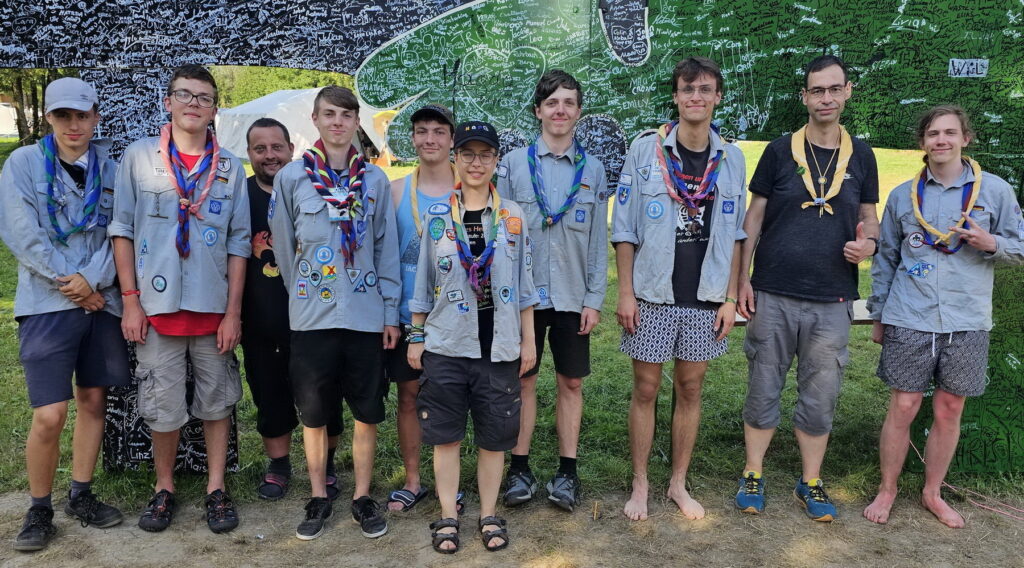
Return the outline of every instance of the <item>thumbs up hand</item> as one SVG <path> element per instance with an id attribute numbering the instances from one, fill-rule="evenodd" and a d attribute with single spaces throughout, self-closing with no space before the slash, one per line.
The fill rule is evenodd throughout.
<path id="1" fill-rule="evenodd" d="M 857 224 L 855 235 L 855 240 L 846 242 L 843 251 L 845 259 L 850 263 L 857 264 L 874 254 L 876 245 L 873 241 L 865 236 L 864 227 L 864 222 L 862 221 Z"/>

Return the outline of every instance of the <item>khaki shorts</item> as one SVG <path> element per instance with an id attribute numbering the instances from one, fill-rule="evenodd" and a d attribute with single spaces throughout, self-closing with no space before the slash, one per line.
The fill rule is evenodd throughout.
<path id="1" fill-rule="evenodd" d="M 160 334 L 150 327 L 145 344 L 137 344 L 138 365 L 135 372 L 138 383 L 137 411 L 153 432 L 169 432 L 177 430 L 187 422 L 190 415 L 202 420 L 219 420 L 229 417 L 235 405 L 241 398 L 242 393 L 239 363 L 233 352 L 220 354 L 216 346 L 217 338 L 215 334 L 200 336 L 169 336 Z M 195 382 L 190 405 L 187 400 L 186 378 L 187 371 L 186 353 L 190 357 Z"/>

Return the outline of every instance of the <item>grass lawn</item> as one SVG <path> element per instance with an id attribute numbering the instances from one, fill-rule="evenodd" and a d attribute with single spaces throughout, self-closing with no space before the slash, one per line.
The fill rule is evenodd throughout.
<path id="1" fill-rule="evenodd" d="M 593 375 L 584 382 L 586 407 L 580 442 L 580 474 L 589 495 L 628 489 L 631 476 L 626 418 L 632 383 L 630 360 L 617 349 L 620 332 L 614 317 L 617 279 L 610 247 L 609 286 L 601 323 L 592 336 Z M 878 481 L 877 438 L 889 395 L 874 373 L 880 348 L 869 341 L 869 328 L 860 325 L 851 331 L 851 354 L 824 473 L 832 493 L 839 501 L 864 500 L 873 494 Z M 702 427 L 689 475 L 698 498 L 717 499 L 731 494 L 744 462 L 741 411 L 746 387 L 746 360 L 741 348 L 744 329 L 733 331 L 728 354 L 711 363 L 705 386 Z M 31 417 L 17 354 L 16 326 L 12 316 L 17 265 L 5 248 L 0 251 L 0 430 L 4 435 L 0 450 L 0 492 L 23 490 L 28 486 L 24 472 L 23 449 Z M 796 392 L 792 379 L 783 395 L 783 422 L 766 460 L 766 475 L 777 496 L 787 491 L 799 473 L 799 457 L 790 419 Z M 228 478 L 237 500 L 254 501 L 253 489 L 265 463 L 260 439 L 255 430 L 255 408 L 248 393 L 238 407 L 242 472 Z M 551 358 L 545 358 L 538 387 L 539 414 L 531 461 L 539 477 L 548 478 L 557 466 L 557 444 L 553 417 L 554 391 Z M 403 471 L 397 443 L 393 393 L 388 403 L 389 418 L 380 427 L 374 494 L 379 498 L 402 483 Z M 659 400 L 650 472 L 654 492 L 664 491 L 670 471 L 669 431 L 671 391 L 667 373 Z M 122 474 L 98 474 L 98 490 L 133 510 L 148 500 L 153 475 L 146 471 Z M 881 176 L 882 202 L 889 189 L 912 176 L 920 165 L 919 152 L 876 150 Z M 952 474 L 949 482 L 990 494 L 1021 498 L 1022 474 L 986 475 Z M 70 428 L 64 436 L 56 494 L 64 494 L 70 480 Z M 197 476 L 181 480 L 179 491 L 187 500 L 200 498 L 205 481 Z M 466 447 L 462 486 L 475 488 L 475 451 Z M 750 175 L 765 143 L 743 142 Z M 869 288 L 868 263 L 861 266 L 860 294 L 865 297 Z M 346 442 L 338 456 L 344 470 L 352 468 L 349 446 Z M 431 485 L 432 469 L 429 451 L 425 449 L 422 469 Z M 905 489 L 920 489 L 921 477 L 916 474 L 904 478 Z M 301 446 L 295 444 L 295 470 L 303 471 Z M 387 171 L 392 178 L 406 174 L 410 168 L 394 168 Z M 351 484 L 351 474 L 345 471 L 345 485 Z M 305 492 L 304 481 L 295 490 Z"/>

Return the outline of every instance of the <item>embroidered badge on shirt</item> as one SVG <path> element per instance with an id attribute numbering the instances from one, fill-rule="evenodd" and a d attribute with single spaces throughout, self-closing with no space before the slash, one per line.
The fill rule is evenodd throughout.
<path id="1" fill-rule="evenodd" d="M 427 213 L 435 215 L 443 215 L 448 213 L 451 209 L 449 205 L 445 203 L 434 203 L 427 209 Z"/>
<path id="2" fill-rule="evenodd" d="M 464 300 L 464 296 L 462 290 L 454 290 L 447 293 L 447 298 L 449 302 L 456 302 Z"/>
<path id="3" fill-rule="evenodd" d="M 148 243 L 147 239 L 143 239 L 139 254 L 144 255 L 149 254 Z"/>
<path id="4" fill-rule="evenodd" d="M 625 205 L 629 197 L 631 189 L 630 185 L 620 185 L 617 198 L 620 205 Z"/>
<path id="5" fill-rule="evenodd" d="M 455 239 L 455 234 L 454 229 L 446 229 L 445 234 L 448 239 L 452 241 L 456 240 Z"/>
<path id="6" fill-rule="evenodd" d="M 510 300 L 512 295 L 512 289 L 507 286 L 503 286 L 499 291 L 499 296 L 503 303 L 507 304 Z"/>
<path id="7" fill-rule="evenodd" d="M 505 178 L 506 178 L 508 173 L 508 169 L 507 166 L 503 165 L 499 165 L 497 168 L 497 173 L 498 177 Z"/>
<path id="8" fill-rule="evenodd" d="M 637 168 L 637 172 L 645 181 L 649 180 L 650 172 L 650 166 L 643 166 L 645 167 Z"/>
<path id="9" fill-rule="evenodd" d="M 322 264 L 326 264 L 331 262 L 334 257 L 334 250 L 327 246 L 321 246 L 316 249 L 315 253 L 315 257 L 318 262 Z"/>
<path id="10" fill-rule="evenodd" d="M 319 286 L 322 280 L 322 276 L 321 272 L 317 271 L 312 271 L 309 275 L 309 281 L 312 286 L 315 287 Z"/>
<path id="11" fill-rule="evenodd" d="M 336 269 L 336 265 L 324 265 L 322 268 L 323 281 L 331 281 L 335 280 L 337 276 Z"/>
<path id="12" fill-rule="evenodd" d="M 296 297 L 300 299 L 308 299 L 308 284 L 306 280 L 302 279 L 298 279 L 296 283 Z"/>
<path id="13" fill-rule="evenodd" d="M 271 195 L 268 206 L 268 211 L 267 216 L 268 220 L 273 219 L 276 206 L 276 190 L 272 190 Z"/>
<path id="14" fill-rule="evenodd" d="M 361 278 L 353 290 L 354 292 L 361 293 L 365 293 L 366 291 L 366 287 L 363 280 Z"/>
<path id="15" fill-rule="evenodd" d="M 230 163 L 228 158 L 222 157 L 218 159 L 217 169 L 222 172 L 230 172 Z"/>
<path id="16" fill-rule="evenodd" d="M 216 181 L 227 184 L 229 182 L 229 178 L 225 176 L 216 175 Z"/>
<path id="17" fill-rule="evenodd" d="M 914 248 L 918 248 L 924 245 L 924 235 L 920 232 L 914 232 L 908 236 L 907 240 L 910 247 Z"/>
<path id="18" fill-rule="evenodd" d="M 351 268 L 347 268 L 346 271 L 350 282 L 354 284 L 358 278 L 361 273 L 361 269 Z"/>
<path id="19" fill-rule="evenodd" d="M 144 258 L 140 257 L 137 262 L 137 268 L 136 266 L 137 274 L 137 279 L 142 279 L 144 271 Z"/>
<path id="20" fill-rule="evenodd" d="M 437 263 L 438 269 L 442 274 L 448 274 L 452 268 L 453 262 L 451 256 L 446 256 L 438 259 Z"/>
<path id="21" fill-rule="evenodd" d="M 323 286 L 318 292 L 320 301 L 324 303 L 330 303 L 334 301 L 335 295 L 333 289 L 327 286 Z"/>
<path id="22" fill-rule="evenodd" d="M 468 302 L 463 301 L 458 303 L 457 306 L 460 313 L 467 313 L 470 311 L 470 307 L 468 303 Z"/>
<path id="23" fill-rule="evenodd" d="M 722 210 L 724 214 L 733 214 L 735 211 L 735 202 L 732 200 L 724 200 L 722 206 Z"/>
<path id="24" fill-rule="evenodd" d="M 655 220 L 661 218 L 664 213 L 664 206 L 660 202 L 654 201 L 650 203 L 649 202 L 646 213 L 650 219 Z"/>
<path id="25" fill-rule="evenodd" d="M 365 279 L 365 285 L 372 287 L 377 284 L 377 277 L 375 273 L 371 271 L 366 274 Z"/>
<path id="26" fill-rule="evenodd" d="M 161 177 L 166 177 L 170 175 L 166 167 L 158 166 L 154 168 L 154 175 Z"/>
<path id="27" fill-rule="evenodd" d="M 211 227 L 204 229 L 203 233 L 203 239 L 207 246 L 211 246 L 215 245 L 218 240 L 218 233 L 216 229 Z"/>
<path id="28" fill-rule="evenodd" d="M 935 267 L 934 265 L 926 262 L 920 262 L 907 270 L 907 273 L 913 276 L 920 278 L 925 278 Z"/>
<path id="29" fill-rule="evenodd" d="M 575 221 L 578 223 L 585 223 L 586 217 L 586 211 L 579 209 L 575 211 Z"/>
<path id="30" fill-rule="evenodd" d="M 532 265 L 532 254 L 528 252 L 525 256 L 524 262 L 527 267 L 533 266 Z"/>
<path id="31" fill-rule="evenodd" d="M 209 212 L 213 214 L 221 214 L 222 206 L 222 202 L 215 200 L 210 200 L 208 208 Z"/>
<path id="32" fill-rule="evenodd" d="M 307 259 L 303 259 L 299 261 L 298 268 L 299 274 L 304 277 L 308 277 L 312 270 L 311 264 Z"/>
<path id="33" fill-rule="evenodd" d="M 542 303 L 546 303 L 548 300 L 548 291 L 546 287 L 538 287 L 537 291 L 540 299 Z"/>
<path id="34" fill-rule="evenodd" d="M 441 286 L 435 286 L 434 289 L 434 296 L 435 300 L 439 297 L 441 288 L 439 287 Z"/>
<path id="35" fill-rule="evenodd" d="M 107 215 L 103 214 L 99 214 L 97 217 L 97 225 L 101 227 L 106 227 L 108 224 L 108 219 Z"/>
<path id="36" fill-rule="evenodd" d="M 436 241 L 441 238 L 445 231 L 445 220 L 439 217 L 433 217 L 429 224 L 429 234 L 431 238 Z"/>
<path id="37" fill-rule="evenodd" d="M 521 234 L 522 228 L 522 223 L 520 217 L 513 217 L 509 216 L 505 221 L 505 225 L 507 229 L 508 233 L 516 235 Z"/>
<path id="38" fill-rule="evenodd" d="M 165 291 L 167 286 L 166 280 L 163 276 L 159 275 L 155 275 L 152 280 L 151 283 L 154 290 L 161 293 Z"/>

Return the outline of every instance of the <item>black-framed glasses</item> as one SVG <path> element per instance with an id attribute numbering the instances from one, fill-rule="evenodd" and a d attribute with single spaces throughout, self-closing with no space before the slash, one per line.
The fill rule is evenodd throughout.
<path id="1" fill-rule="evenodd" d="M 179 89 L 171 92 L 170 94 L 177 102 L 188 105 L 194 100 L 196 100 L 199 106 L 205 108 L 212 108 L 216 102 L 216 100 L 213 96 L 204 94 L 195 94 L 185 89 Z"/>
<path id="2" fill-rule="evenodd" d="M 478 153 L 468 150 L 460 150 L 455 153 L 464 164 L 472 164 L 478 157 L 482 165 L 490 165 L 497 159 L 497 152 L 491 151 L 487 151 Z"/>
<path id="3" fill-rule="evenodd" d="M 805 90 L 811 98 L 818 99 L 822 98 L 827 91 L 833 98 L 842 96 L 845 92 L 845 85 L 835 85 L 828 87 L 817 87 Z"/>

